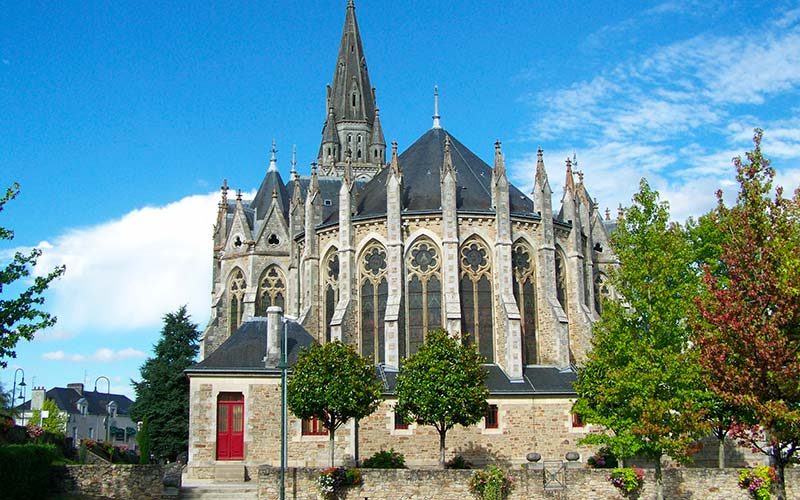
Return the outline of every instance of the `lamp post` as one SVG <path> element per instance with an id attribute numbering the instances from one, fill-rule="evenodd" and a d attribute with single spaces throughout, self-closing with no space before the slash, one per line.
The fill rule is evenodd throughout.
<path id="1" fill-rule="evenodd" d="M 107 383 L 107 399 L 106 404 L 108 405 L 110 402 L 110 379 L 105 376 L 98 376 L 95 381 L 94 389 L 95 394 L 97 391 L 97 383 L 100 379 L 104 379 Z M 105 441 L 108 441 L 110 415 L 105 418 Z M 107 407 L 107 411 L 110 412 L 110 408 Z"/>
<path id="2" fill-rule="evenodd" d="M 24 370 L 20 367 L 15 370 L 14 375 L 14 380 L 12 388 L 11 401 L 12 410 L 15 406 L 14 402 L 17 399 L 21 399 L 23 404 L 25 398 L 24 393 L 26 385 L 24 378 Z M 20 390 L 18 398 L 17 396 L 16 390 L 18 386 L 17 381 L 17 373 L 22 371 L 22 378 L 19 384 Z M 22 425 L 24 425 L 24 408 L 21 414 L 22 415 L 21 420 Z"/>

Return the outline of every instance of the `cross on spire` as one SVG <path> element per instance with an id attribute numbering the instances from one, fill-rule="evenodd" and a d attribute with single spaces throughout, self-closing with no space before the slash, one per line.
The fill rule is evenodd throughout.
<path id="1" fill-rule="evenodd" d="M 437 129 L 443 128 L 441 126 L 439 111 L 438 96 L 438 86 L 434 85 L 434 107 L 433 124 L 432 128 Z"/>

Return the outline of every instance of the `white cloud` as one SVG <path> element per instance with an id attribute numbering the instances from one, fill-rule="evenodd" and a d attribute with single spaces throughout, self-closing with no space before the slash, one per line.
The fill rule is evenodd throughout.
<path id="1" fill-rule="evenodd" d="M 46 352 L 41 355 L 42 359 L 50 361 L 64 361 L 76 363 L 84 363 L 88 362 L 101 363 L 112 363 L 130 359 L 143 359 L 147 356 L 144 352 L 131 348 L 127 348 L 117 351 L 107 348 L 100 348 L 93 353 L 88 355 L 80 354 L 72 354 L 66 353 L 62 350 L 50 352 Z"/>
<path id="2" fill-rule="evenodd" d="M 159 325 L 164 314 L 186 303 L 195 321 L 202 327 L 208 316 L 211 284 L 212 229 L 217 209 L 218 193 L 187 197 L 163 207 L 147 207 L 133 211 L 119 219 L 93 227 L 71 230 L 49 242 L 42 242 L 38 246 L 45 250 L 37 266 L 37 272 L 44 272 L 64 263 L 68 269 L 60 279 L 51 285 L 47 302 L 49 311 L 58 316 L 59 328 L 76 334 L 88 328 L 106 332 L 131 330 Z M 99 361 L 109 352 L 96 354 Z M 49 355 L 59 356 L 58 352 Z"/>
<path id="3" fill-rule="evenodd" d="M 670 203 L 674 220 L 703 213 L 715 205 L 714 190 L 736 190 L 735 173 L 730 159 L 752 148 L 753 127 L 765 129 L 762 147 L 778 172 L 775 185 L 796 186 L 800 172 L 800 118 L 780 100 L 795 103 L 800 87 L 800 8 L 747 31 L 725 36 L 710 32 L 651 49 L 629 60 L 610 61 L 606 70 L 561 88 L 549 89 L 533 97 L 538 117 L 528 129 L 535 144 L 550 148 L 545 157 L 557 211 L 563 188 L 564 168 L 562 159 L 576 151 L 590 194 L 597 197 L 602 208 L 628 205 L 641 177 L 645 177 Z M 509 161 L 510 177 L 529 186 L 536 160 L 535 153 Z M 656 16 L 679 11 L 682 5 L 667 1 L 641 14 Z M 602 28 L 600 37 L 618 27 Z M 628 29 L 624 22 L 617 28 Z"/>

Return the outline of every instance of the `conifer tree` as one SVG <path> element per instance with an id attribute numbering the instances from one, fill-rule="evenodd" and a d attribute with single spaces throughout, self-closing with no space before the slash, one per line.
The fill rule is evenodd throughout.
<path id="1" fill-rule="evenodd" d="M 185 306 L 181 306 L 176 312 L 165 314 L 161 337 L 154 347 L 154 357 L 147 359 L 140 369 L 141 381 L 133 383 L 136 394 L 136 400 L 131 407 L 130 412 L 133 419 L 147 422 L 152 454 L 157 458 L 173 461 L 182 453 L 187 451 L 189 422 L 189 381 L 183 371 L 193 364 L 198 353 L 198 344 L 199 334 L 196 324 L 191 322 Z"/>
<path id="2" fill-rule="evenodd" d="M 701 362 L 708 371 L 712 390 L 735 409 L 738 422 L 736 437 L 769 456 L 777 471 L 776 490 L 781 498 L 785 498 L 784 467 L 798 460 L 795 454 L 800 442 L 800 316 L 800 188 L 789 198 L 784 197 L 782 188 L 772 189 L 775 172 L 761 153 L 762 130 L 756 129 L 754 136 L 754 149 L 746 154 L 746 161 L 739 157 L 734 160 L 740 189 L 735 206 L 727 208 L 719 191 L 717 212 L 721 230 L 727 235 L 722 247 L 723 274 L 716 274 L 709 268 L 703 280 L 707 290 L 697 301 L 702 318 L 695 323 L 696 340 L 702 351 Z"/>

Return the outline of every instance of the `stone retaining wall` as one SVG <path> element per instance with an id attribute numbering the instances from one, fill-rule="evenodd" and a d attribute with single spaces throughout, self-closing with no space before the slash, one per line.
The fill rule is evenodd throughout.
<path id="1" fill-rule="evenodd" d="M 173 493 L 176 497 L 180 483 L 180 465 L 118 465 L 109 464 L 105 465 L 79 465 L 51 466 L 51 488 L 54 493 L 81 495 L 118 500 L 159 500 Z M 170 486 L 165 489 L 165 476 Z M 177 471 L 177 484 L 174 478 Z"/>
<path id="2" fill-rule="evenodd" d="M 363 484 L 347 491 L 341 500 L 467 500 L 472 498 L 467 485 L 473 470 L 400 470 L 362 469 Z M 697 469 L 673 468 L 664 470 L 665 498 L 672 500 L 751 500 L 749 494 L 738 487 L 738 469 Z M 565 470 L 566 496 L 571 500 L 625 499 L 607 480 L 608 470 L 575 468 Z M 290 500 L 316 500 L 320 498 L 315 481 L 322 469 L 292 468 L 287 471 L 286 482 L 286 498 Z M 515 477 L 515 488 L 508 500 L 551 500 L 556 497 L 543 491 L 543 470 L 512 469 L 512 473 Z M 263 465 L 259 470 L 259 499 L 266 500 L 278 499 L 279 469 Z M 638 500 L 655 500 L 654 471 L 649 468 Z M 800 498 L 800 491 L 794 491 L 792 486 L 800 483 L 800 469 L 787 470 L 787 499 Z"/>

